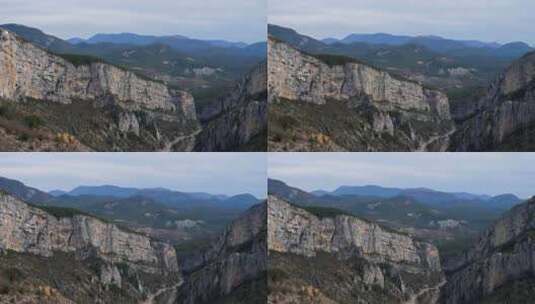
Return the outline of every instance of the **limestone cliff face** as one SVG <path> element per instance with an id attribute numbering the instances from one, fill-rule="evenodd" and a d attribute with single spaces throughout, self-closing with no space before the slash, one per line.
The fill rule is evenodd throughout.
<path id="1" fill-rule="evenodd" d="M 16 115 L 36 115 L 46 122 L 41 128 L 41 138 L 46 139 L 46 145 L 32 138 L 26 141 L 13 140 L 21 136 L 20 131 L 7 125 L 0 128 L 0 133 L 6 133 L 6 143 L 0 146 L 5 150 L 48 150 L 63 149 L 59 144 L 55 147 L 53 142 L 64 143 L 60 135 L 68 133 L 72 138 L 65 150 L 126 151 L 145 151 L 164 150 L 191 151 L 195 144 L 195 137 L 200 131 L 192 95 L 184 91 L 170 89 L 163 83 L 145 79 L 130 71 L 86 57 L 74 55 L 57 55 L 42 49 L 6 30 L 0 28 L 0 101 L 7 103 Z M 73 114 L 66 116 L 62 113 Z"/>
<path id="2" fill-rule="evenodd" d="M 319 252 L 332 253 L 346 258 L 352 255 L 358 255 L 374 261 L 381 262 L 407 263 L 434 271 L 440 271 L 440 262 L 438 250 L 431 244 L 415 241 L 410 237 L 406 235 L 389 231 L 374 223 L 368 222 L 352 216 L 342 215 L 331 218 L 320 218 L 304 210 L 293 206 L 288 203 L 270 195 L 268 207 L 268 238 L 269 250 L 280 252 L 292 253 L 307 256 L 314 256 Z"/>
<path id="3" fill-rule="evenodd" d="M 504 285 L 515 280 L 535 276 L 535 199 L 531 200 L 512 209 L 481 235 L 479 239 L 474 245 L 462 258 L 447 266 L 448 279 L 442 293 L 444 303 L 458 304 L 467 303 L 475 303 L 482 297 L 492 294 L 495 290 Z"/>
<path id="4" fill-rule="evenodd" d="M 324 104 L 328 99 L 347 100 L 356 97 L 368 96 L 372 103 L 386 102 L 391 107 L 396 107 L 406 110 L 416 110 L 430 112 L 445 119 L 449 119 L 449 104 L 446 95 L 438 91 L 426 89 L 420 84 L 406 80 L 400 80 L 393 77 L 388 73 L 357 62 L 330 65 L 313 56 L 304 54 L 284 43 L 270 39 L 268 53 L 270 57 L 269 74 L 270 101 L 276 98 L 282 98 L 292 100 L 300 100 L 320 104 Z"/>
<path id="5" fill-rule="evenodd" d="M 174 248 L 167 244 L 154 241 L 143 235 L 123 231 L 116 226 L 86 215 L 74 215 L 70 217 L 57 217 L 38 208 L 33 207 L 6 194 L 0 194 L 0 249 L 9 250 L 20 253 L 27 253 L 47 257 L 53 257 L 55 252 L 74 253 L 79 259 L 98 258 L 109 263 L 125 263 L 133 268 L 148 273 L 161 274 L 178 273 L 179 269 Z M 113 268 L 108 271 L 103 271 L 104 275 L 103 280 L 117 278 L 114 274 L 117 270 Z"/>
<path id="6" fill-rule="evenodd" d="M 505 95 L 509 95 L 524 89 L 526 87 L 533 83 L 535 72 L 535 52 L 531 52 L 515 62 L 507 69 L 502 77 L 499 81 L 499 85 L 500 89 Z"/>
<path id="7" fill-rule="evenodd" d="M 459 151 L 475 151 L 495 149 L 514 132 L 528 127 L 532 127 L 535 122 L 535 53 L 529 53 L 518 60 L 505 70 L 489 88 L 486 96 L 479 100 L 473 108 L 468 118 L 460 126 L 454 136 L 452 149 Z"/>
<path id="8" fill-rule="evenodd" d="M 209 303 L 214 300 L 223 298 L 231 293 L 237 288 L 257 279 L 261 279 L 261 275 L 265 274 L 267 257 L 266 230 L 266 204 L 264 203 L 253 207 L 233 222 L 210 248 L 203 253 L 182 261 L 181 266 L 186 276 L 185 284 L 181 287 L 178 302 L 186 304 Z"/>
<path id="9" fill-rule="evenodd" d="M 325 293 L 337 301 L 345 302 L 361 300 L 370 297 L 370 302 L 380 294 L 386 298 L 380 298 L 389 303 L 435 303 L 444 280 L 437 248 L 430 244 L 416 241 L 404 234 L 386 230 L 378 225 L 352 216 L 343 215 L 320 217 L 271 195 L 268 199 L 268 249 L 276 264 L 283 265 L 290 262 L 281 262 L 286 254 L 288 261 L 297 260 L 291 256 L 300 256 L 322 264 L 325 274 L 321 275 L 312 270 L 299 272 L 302 277 L 291 278 L 288 282 L 307 282 L 312 285 L 306 288 L 317 290 L 318 294 Z M 330 270 L 326 263 L 337 269 L 346 266 L 340 273 L 345 272 L 344 279 L 338 279 L 334 273 L 327 277 Z M 323 284 L 318 284 L 306 278 L 314 275 L 323 279 Z M 276 292 L 270 295 L 271 302 L 277 303 L 272 300 L 282 296 Z M 360 296 L 351 295 L 350 290 L 362 290 Z M 333 257 L 340 262 L 326 262 Z M 370 295 L 370 290 L 377 292 Z"/>
<path id="10" fill-rule="evenodd" d="M 133 73 L 108 64 L 98 62 L 76 65 L 61 57 L 50 53 L 28 42 L 24 41 L 13 33 L 0 29 L 0 69 L 2 73 L 0 77 L 0 97 L 9 100 L 18 100 L 27 98 L 64 103 L 71 103 L 73 99 L 88 100 L 96 100 L 111 96 L 115 101 L 135 107 L 142 107 L 150 109 L 175 110 L 179 109 L 194 120 L 193 101 L 189 95 L 183 92 L 174 92 L 168 89 L 164 84 L 142 79 Z"/>
<path id="11" fill-rule="evenodd" d="M 219 100 L 216 104 L 205 109 L 200 117 L 207 122 L 198 138 L 197 151 L 226 151 L 247 144 L 251 139 L 267 129 L 267 66 L 265 62 L 256 67 L 237 84 L 233 91 Z"/>
<path id="12" fill-rule="evenodd" d="M 270 37 L 268 47 L 269 64 L 268 71 L 268 80 L 269 102 L 281 100 L 299 101 L 321 105 L 333 100 L 345 102 L 348 108 L 352 108 L 364 115 L 367 110 L 372 118 L 369 133 L 386 133 L 393 135 L 395 130 L 401 130 L 402 121 L 409 122 L 409 131 L 404 131 L 410 142 L 411 150 L 427 149 L 430 143 L 441 137 L 447 138 L 453 126 L 450 115 L 449 104 L 447 96 L 439 91 L 428 89 L 415 82 L 399 79 L 386 72 L 352 60 L 324 59 L 320 56 L 314 56 L 306 54 Z M 415 126 L 419 123 L 431 123 L 424 130 Z"/>

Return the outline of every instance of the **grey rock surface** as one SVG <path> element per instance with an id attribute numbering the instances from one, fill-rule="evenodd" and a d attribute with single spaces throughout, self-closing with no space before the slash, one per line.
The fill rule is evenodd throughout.
<path id="1" fill-rule="evenodd" d="M 45 257 L 52 257 L 56 251 L 74 253 L 77 258 L 82 259 L 93 257 L 101 259 L 112 264 L 117 263 L 126 263 L 132 267 L 148 273 L 178 273 L 179 269 L 175 249 L 168 244 L 154 241 L 143 235 L 125 231 L 114 225 L 93 217 L 79 214 L 68 217 L 57 217 L 43 210 L 29 205 L 7 194 L 0 194 L 0 248 L 20 253 L 28 253 Z M 110 281 L 115 276 L 114 271 L 110 269 L 109 276 Z"/>
<path id="2" fill-rule="evenodd" d="M 296 49 L 283 42 L 270 37 L 268 45 L 269 64 L 268 69 L 268 100 L 271 104 L 280 100 L 301 102 L 322 105 L 334 100 L 344 103 L 349 111 L 354 111 L 361 116 L 359 120 L 365 125 L 369 125 L 362 130 L 348 130 L 348 132 L 361 132 L 360 136 L 367 138 L 368 150 L 381 150 L 379 143 L 373 140 L 386 134 L 396 137 L 405 144 L 401 147 L 393 147 L 389 149 L 397 149 L 444 151 L 448 146 L 448 138 L 455 128 L 450 113 L 448 97 L 443 93 L 426 87 L 416 82 L 402 78 L 352 59 L 337 57 L 330 59 L 317 55 L 310 55 Z M 354 150 L 354 147 L 343 147 L 348 150 Z"/>
<path id="3" fill-rule="evenodd" d="M 177 303 L 191 304 L 198 303 L 210 303 L 211 300 L 220 299 L 231 293 L 237 288 L 254 280 L 260 279 L 261 275 L 265 274 L 267 260 L 266 227 L 266 202 L 252 207 L 230 225 L 209 249 L 189 259 L 183 260 L 181 266 L 186 274 L 185 284 L 181 288 L 182 292 Z"/>
<path id="4" fill-rule="evenodd" d="M 535 53 L 532 52 L 517 60 L 506 69 L 488 89 L 487 94 L 472 106 L 470 116 L 462 122 L 454 136 L 453 149 L 457 151 L 478 151 L 495 149 L 513 133 L 519 129 L 531 127 L 535 121 Z"/>
<path id="5" fill-rule="evenodd" d="M 535 240 L 534 236 L 535 228 L 535 200 L 531 199 L 527 202 L 513 208 L 483 233 L 468 252 L 460 258 L 445 265 L 448 276 L 447 284 L 443 287 L 443 303 L 453 304 L 474 303 L 483 297 L 491 294 L 499 288 L 510 282 L 535 275 Z"/>
<path id="6" fill-rule="evenodd" d="M 197 151 L 228 151 L 247 144 L 256 136 L 260 135 L 263 131 L 267 130 L 267 64 L 264 62 L 256 67 L 240 81 L 230 93 L 224 96 L 213 105 L 207 108 L 201 116 L 207 122 L 198 137 L 196 148 Z"/>

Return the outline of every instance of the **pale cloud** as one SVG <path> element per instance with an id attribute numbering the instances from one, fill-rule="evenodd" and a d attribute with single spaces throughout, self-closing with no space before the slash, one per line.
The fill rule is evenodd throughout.
<path id="1" fill-rule="evenodd" d="M 96 33 L 132 32 L 142 34 L 165 35 L 179 34 L 202 39 L 225 39 L 235 41 L 255 42 L 266 40 L 267 0 L 184 0 L 180 1 L 170 0 L 132 0 L 128 1 L 120 0 L 0 0 L 0 23 L 17 23 L 39 28 L 48 33 L 64 38 L 78 36 L 86 38 Z"/>
<path id="2" fill-rule="evenodd" d="M 218 193 L 232 195 L 242 193 L 251 193 L 258 197 L 266 197 L 266 156 L 261 153 L 82 153 L 0 153 L 0 176 L 19 180 L 31 186 L 46 190 L 59 189 L 68 190 L 80 185 L 94 185 L 111 184 L 130 187 L 164 187 L 180 191 Z"/>
<path id="3" fill-rule="evenodd" d="M 535 153 L 270 153 L 268 157 L 268 175 L 272 178 L 280 179 L 290 184 L 310 191 L 319 189 L 332 190 L 342 185 L 367 185 L 371 184 L 394 187 L 426 187 L 446 191 L 462 191 L 492 195 L 506 193 L 514 193 L 522 197 L 530 197 L 535 194 L 535 158 Z"/>
<path id="4" fill-rule="evenodd" d="M 423 0 L 407 0 L 403 1 L 393 0 L 333 0 L 329 1 L 317 0 L 269 0 L 268 13 L 268 19 L 270 23 L 292 27 L 305 34 L 319 38 L 323 38 L 332 36 L 340 38 L 351 33 L 370 33 L 383 32 L 395 34 L 422 35 L 439 35 L 450 38 L 506 42 L 519 40 L 535 44 L 534 31 L 532 26 L 535 7 L 535 2 L 530 0 L 435 0 L 431 1 Z"/>

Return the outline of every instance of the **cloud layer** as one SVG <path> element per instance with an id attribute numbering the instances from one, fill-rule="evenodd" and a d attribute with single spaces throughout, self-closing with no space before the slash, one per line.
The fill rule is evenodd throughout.
<path id="1" fill-rule="evenodd" d="M 154 0 L 150 1 L 144 0 L 91 0 L 0 0 L 0 23 L 18 23 L 39 28 L 48 33 L 64 38 L 79 36 L 85 38 L 100 32 L 108 33 L 129 32 L 144 34 L 164 35 L 181 34 L 195 38 L 208 39 L 223 39 L 235 41 L 255 42 L 266 40 L 266 20 L 267 0 Z"/>
<path id="2" fill-rule="evenodd" d="M 0 176 L 19 180 L 31 186 L 45 190 L 61 189 L 68 190 L 80 185 L 97 185 L 110 184 L 128 187 L 164 187 L 180 191 L 195 192 L 203 192 L 232 195 L 242 193 L 249 193 L 262 198 L 266 196 L 266 156 L 262 153 L 79 153 L 0 153 Z"/>
<path id="3" fill-rule="evenodd" d="M 329 1 L 317 0 L 269 0 L 268 13 L 269 22 L 294 28 L 305 34 L 320 38 L 335 36 L 340 38 L 350 33 L 370 33 L 383 32 L 395 34 L 424 35 L 438 35 L 450 38 L 463 39 L 474 39 L 488 41 L 509 42 L 519 40 L 535 45 L 535 31 L 533 27 L 533 11 L 535 11 L 535 1 L 529 0 L 407 0 L 403 1 L 395 0 L 333 0 Z"/>
<path id="4" fill-rule="evenodd" d="M 457 192 L 466 192 L 495 195 L 505 193 L 513 193 L 527 199 L 535 194 L 535 153 L 270 153 L 268 161 L 268 175 L 272 178 L 280 179 L 294 186 L 311 191 L 320 189 L 333 190 L 340 185 L 366 185 L 373 184 L 394 187 L 426 187 L 438 190 Z"/>

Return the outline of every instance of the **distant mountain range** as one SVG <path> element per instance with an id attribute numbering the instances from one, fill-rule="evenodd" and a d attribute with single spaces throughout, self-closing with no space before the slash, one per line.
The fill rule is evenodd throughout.
<path id="1" fill-rule="evenodd" d="M 232 196 L 199 192 L 181 192 L 163 188 L 150 188 L 144 189 L 114 186 L 115 185 L 89 186 L 79 186 L 70 191 L 56 190 L 46 192 L 27 186 L 19 181 L 6 178 L 0 176 L 0 189 L 26 201 L 37 204 L 52 204 L 56 201 L 68 201 L 75 197 L 94 198 L 106 198 L 121 199 L 137 197 L 142 197 L 154 200 L 168 206 L 174 206 L 184 204 L 191 206 L 197 203 L 204 206 L 208 203 L 216 205 L 237 208 L 247 208 L 261 201 L 251 194 L 245 193 Z"/>
<path id="2" fill-rule="evenodd" d="M 98 33 L 86 39 L 75 37 L 64 40 L 51 35 L 46 34 L 38 29 L 19 24 L 2 24 L 0 27 L 14 32 L 34 42 L 40 41 L 42 46 L 49 47 L 56 43 L 80 44 L 81 43 L 93 44 L 104 43 L 123 44 L 136 45 L 140 46 L 154 44 L 160 44 L 179 45 L 187 43 L 208 46 L 228 48 L 243 48 L 254 44 L 249 44 L 242 42 L 234 42 L 223 40 L 206 40 L 190 38 L 182 35 L 169 35 L 165 36 L 143 35 L 132 33 Z"/>
<path id="3" fill-rule="evenodd" d="M 508 209 L 525 200 L 513 194 L 502 194 L 494 196 L 483 194 L 477 194 L 462 192 L 449 192 L 439 191 L 427 188 L 400 188 L 384 187 L 376 185 L 354 186 L 343 185 L 332 191 L 318 190 L 307 192 L 297 188 L 292 187 L 279 180 L 269 179 L 268 184 L 268 192 L 290 200 L 304 203 L 318 201 L 327 201 L 331 199 L 335 201 L 340 199 L 354 197 L 384 199 L 389 199 L 399 197 L 403 197 L 413 199 L 423 204 L 431 206 L 447 206 L 448 204 L 471 203 L 491 208 Z"/>
<path id="4" fill-rule="evenodd" d="M 332 38 L 318 39 L 303 35 L 292 29 L 276 25 L 269 24 L 268 33 L 295 46 L 300 44 L 305 48 L 321 48 L 327 45 L 334 46 L 337 44 L 352 45 L 350 44 L 361 43 L 377 46 L 391 46 L 416 45 L 428 48 L 430 50 L 441 53 L 458 52 L 464 52 L 468 49 L 475 49 L 471 51 L 487 52 L 490 54 L 498 56 L 518 56 L 518 54 L 528 52 L 533 49 L 530 45 L 524 42 L 513 42 L 502 44 L 495 42 L 486 42 L 475 40 L 460 40 L 450 39 L 432 35 L 426 36 L 414 36 L 394 35 L 385 33 L 365 34 L 350 34 L 341 39 Z"/>
<path id="5" fill-rule="evenodd" d="M 163 36 L 145 35 L 141 35 L 133 33 L 116 33 L 112 34 L 98 33 L 87 39 L 77 38 L 71 38 L 66 40 L 72 44 L 86 43 L 90 44 L 105 43 L 112 43 L 123 44 L 138 45 L 140 46 L 160 43 L 163 44 L 173 45 L 179 42 L 187 42 L 191 43 L 194 41 L 198 43 L 206 43 L 216 47 L 231 48 L 229 47 L 243 48 L 248 46 L 248 44 L 241 42 L 232 42 L 224 40 L 206 40 L 194 39 L 180 35 Z"/>
<path id="6" fill-rule="evenodd" d="M 0 177 L 0 190 L 7 192 L 21 200 L 23 200 L 32 203 L 36 203 L 49 200 L 53 197 L 51 195 L 43 191 L 27 186 L 23 183 L 19 181 L 2 177 Z"/>
<path id="7" fill-rule="evenodd" d="M 342 39 L 330 38 L 322 39 L 321 41 L 328 44 L 333 44 L 337 43 L 350 44 L 359 42 L 363 43 L 383 45 L 389 45 L 396 46 L 410 44 L 415 44 L 427 47 L 432 50 L 441 52 L 442 51 L 448 51 L 465 48 L 476 48 L 499 49 L 505 50 L 506 48 L 532 49 L 526 42 L 513 42 L 502 44 L 495 42 L 484 42 L 476 40 L 460 40 L 450 39 L 432 35 L 426 36 L 413 36 L 395 35 L 384 33 L 376 33 L 374 34 L 351 34 Z"/>
<path id="8" fill-rule="evenodd" d="M 287 195 L 303 199 L 312 199 L 312 196 L 319 197 L 326 197 L 361 196 L 366 197 L 389 198 L 400 196 L 410 197 L 430 204 L 446 204 L 450 202 L 456 202 L 460 200 L 467 201 L 478 201 L 492 203 L 517 204 L 524 200 L 510 193 L 493 196 L 485 194 L 478 194 L 463 192 L 449 192 L 439 191 L 427 188 L 400 188 L 384 187 L 375 185 L 355 186 L 341 186 L 332 191 L 318 190 L 306 192 L 297 188 L 290 187 L 280 180 L 269 179 L 268 186 L 270 192 L 284 192 L 286 197 Z"/>
<path id="9" fill-rule="evenodd" d="M 131 33 L 126 33 L 110 34 L 100 33 L 93 36 L 88 39 L 76 38 L 65 40 L 59 38 L 45 33 L 38 29 L 18 24 L 2 24 L 0 27 L 13 32 L 25 39 L 37 45 L 58 53 L 68 53 L 93 52 L 94 45 L 99 45 L 100 48 L 110 48 L 110 45 L 119 46 L 136 46 L 141 47 L 153 45 L 166 45 L 177 51 L 184 52 L 199 52 L 188 55 L 202 56 L 210 54 L 214 55 L 227 54 L 235 52 L 245 56 L 265 56 L 266 52 L 266 41 L 261 41 L 256 43 L 248 44 L 241 42 L 232 42 L 224 40 L 205 40 L 190 38 L 182 35 L 160 36 L 142 35 Z M 264 46 L 263 51 L 260 47 Z"/>
<path id="10" fill-rule="evenodd" d="M 2 24 L 0 27 L 7 30 L 15 33 L 25 39 L 43 48 L 53 50 L 66 50 L 71 48 L 70 43 L 54 36 L 45 33 L 39 29 L 26 26 L 18 24 Z"/>
<path id="11" fill-rule="evenodd" d="M 382 187 L 375 185 L 367 185 L 363 186 L 341 186 L 331 192 L 319 190 L 310 192 L 318 196 L 327 195 L 341 196 L 348 195 L 373 196 L 387 198 L 398 196 L 406 196 L 430 200 L 438 203 L 451 201 L 454 200 L 479 200 L 491 202 L 494 201 L 502 201 L 507 198 L 514 202 L 519 202 L 523 200 L 512 194 L 504 194 L 493 196 L 482 194 L 477 194 L 462 192 L 446 192 L 438 191 L 426 188 L 408 188 L 410 189 Z"/>
<path id="12" fill-rule="evenodd" d="M 162 201 L 167 201 L 175 203 L 188 203 L 192 201 L 210 201 L 219 202 L 228 206 L 239 205 L 252 205 L 258 203 L 259 199 L 250 194 L 240 194 L 232 196 L 217 194 L 212 194 L 201 192 L 181 192 L 163 188 L 148 188 L 142 189 L 136 188 L 122 187 L 110 185 L 104 185 L 100 186 L 79 186 L 68 192 L 57 190 L 49 192 L 50 195 L 61 196 L 86 196 L 109 197 L 119 198 L 140 197 L 144 197 L 153 198 Z"/>

